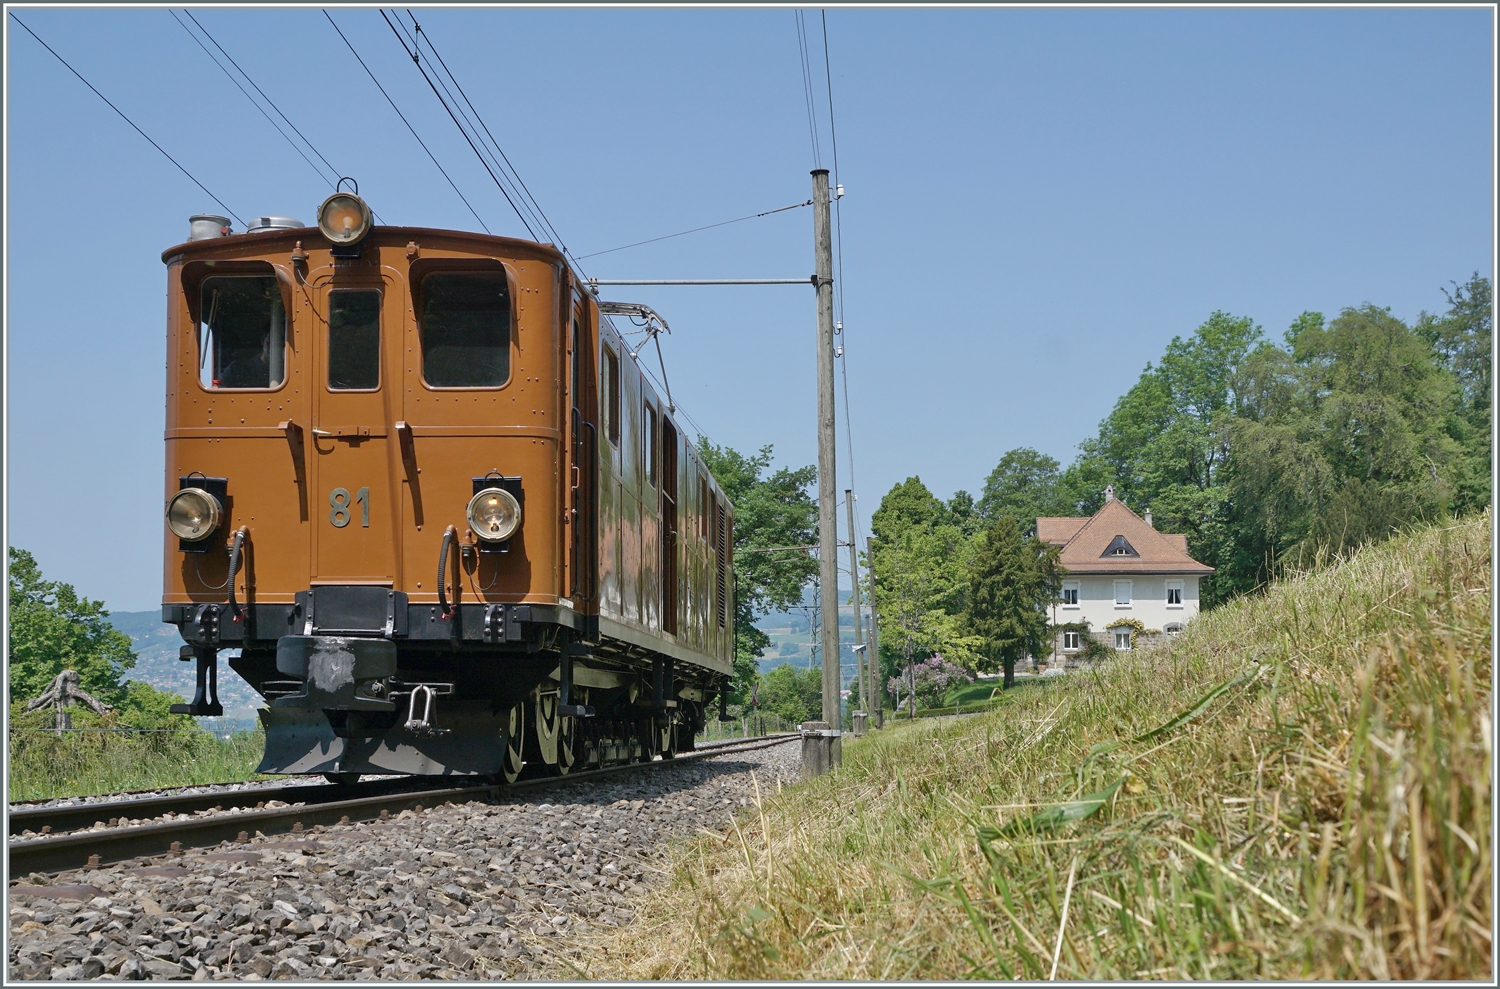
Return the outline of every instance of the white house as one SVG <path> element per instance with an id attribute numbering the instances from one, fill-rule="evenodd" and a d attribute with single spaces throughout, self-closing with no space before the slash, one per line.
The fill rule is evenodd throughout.
<path id="1" fill-rule="evenodd" d="M 1121 651 L 1133 648 L 1141 635 L 1174 635 L 1199 612 L 1199 579 L 1214 570 L 1188 556 L 1186 535 L 1159 532 L 1153 527 L 1149 508 L 1143 520 L 1115 496 L 1112 484 L 1106 489 L 1104 506 L 1090 518 L 1038 518 L 1037 538 L 1061 548 L 1059 560 L 1067 572 L 1061 588 L 1062 602 L 1052 606 L 1053 625 L 1084 624 L 1095 638 Z M 1074 630 L 1058 633 L 1050 666 L 1072 665 L 1072 657 L 1081 651 L 1080 634 Z"/>

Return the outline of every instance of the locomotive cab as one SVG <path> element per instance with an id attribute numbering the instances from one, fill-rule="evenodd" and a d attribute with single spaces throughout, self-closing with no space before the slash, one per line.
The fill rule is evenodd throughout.
<path id="1" fill-rule="evenodd" d="M 286 220 L 228 236 L 220 225 L 164 253 L 169 279 L 163 619 L 182 630 L 184 659 L 198 662 L 198 696 L 176 709 L 195 715 L 223 713 L 215 692 L 219 652 L 266 699 L 264 772 L 457 774 L 514 778 L 527 764 L 540 772 L 671 754 L 690 743 L 730 671 L 731 630 L 726 626 L 732 511 L 581 281 L 552 245 L 453 231 L 374 225 L 363 199 L 340 191 L 321 206 L 317 228 Z"/>

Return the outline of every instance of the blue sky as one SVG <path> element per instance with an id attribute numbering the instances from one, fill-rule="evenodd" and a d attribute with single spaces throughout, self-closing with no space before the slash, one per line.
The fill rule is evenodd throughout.
<path id="1" fill-rule="evenodd" d="M 1218 309 L 1254 317 L 1276 339 L 1298 313 L 1375 302 L 1406 318 L 1445 307 L 1441 287 L 1493 266 L 1493 32 L 1490 9 L 829 10 L 828 20 L 842 213 L 846 355 L 857 487 L 865 520 L 889 486 L 914 473 L 944 498 L 960 487 L 975 492 L 1006 449 L 1031 445 L 1066 463 L 1147 362 Z M 188 215 L 217 207 L 21 29 L 7 23 L 7 367 L 10 543 L 34 551 L 46 572 L 121 610 L 147 610 L 160 600 L 164 250 L 186 238 Z M 570 249 L 579 255 L 808 199 L 813 161 L 793 10 L 414 10 Z M 328 189 L 164 9 L 28 10 L 18 15 L 240 216 L 288 214 L 310 221 Z M 317 10 L 203 10 L 194 15 L 389 223 L 474 229 L 476 223 Z M 674 396 L 712 440 L 747 451 L 773 443 L 780 464 L 815 462 L 814 307 L 810 288 L 614 289 L 606 297 L 652 304 L 674 327 L 665 350 Z M 790 277 L 812 272 L 810 210 L 800 209 L 583 261 L 585 273 L 601 278 Z M 525 232 L 375 10 L 338 8 L 334 17 L 493 232 Z M 832 165 L 818 15 L 809 13 L 823 162 Z M 840 488 L 850 483 L 840 411 Z"/>

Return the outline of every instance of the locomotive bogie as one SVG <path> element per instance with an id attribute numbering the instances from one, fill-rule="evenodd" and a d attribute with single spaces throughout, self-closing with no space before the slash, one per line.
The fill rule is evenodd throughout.
<path id="1" fill-rule="evenodd" d="M 345 217 L 336 242 L 310 227 L 193 241 L 164 253 L 169 270 L 166 499 L 178 499 L 164 537 L 163 620 L 179 625 L 201 684 L 188 714 L 214 711 L 213 671 L 221 648 L 241 651 L 228 662 L 266 698 L 266 772 L 472 774 L 512 779 L 527 765 L 552 770 L 673 753 L 689 744 L 730 669 L 732 516 L 726 500 L 592 296 L 551 245 L 423 228 L 353 228 L 359 210 L 334 196 L 319 213 Z"/>

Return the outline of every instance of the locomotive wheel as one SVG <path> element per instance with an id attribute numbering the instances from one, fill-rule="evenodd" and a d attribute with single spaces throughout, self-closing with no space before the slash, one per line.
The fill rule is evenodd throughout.
<path id="1" fill-rule="evenodd" d="M 557 738 L 557 757 L 555 768 L 557 775 L 566 775 L 572 768 L 576 760 L 575 744 L 577 736 L 577 720 L 572 717 L 561 717 Z M 575 696 L 571 698 L 571 703 L 587 705 L 587 691 L 575 690 Z"/>
<path id="2" fill-rule="evenodd" d="M 550 766 L 556 766 L 559 761 L 559 737 L 562 731 L 562 719 L 558 713 L 559 697 L 558 693 L 539 693 L 535 702 L 534 731 L 537 750 L 543 763 Z"/>
<path id="3" fill-rule="evenodd" d="M 637 736 L 640 748 L 640 762 L 652 762 L 660 750 L 661 739 L 656 717 L 648 717 L 637 722 Z"/>
<path id="4" fill-rule="evenodd" d="M 514 783 L 523 768 L 524 717 L 525 703 L 518 703 L 510 708 L 505 729 L 505 748 L 500 776 L 505 784 Z"/>
<path id="5" fill-rule="evenodd" d="M 663 759 L 668 760 L 675 758 L 678 750 L 678 726 L 669 715 L 658 720 L 658 748 Z"/>
<path id="6" fill-rule="evenodd" d="M 360 780 L 360 773 L 346 772 L 340 772 L 338 773 L 323 773 L 324 778 L 330 783 L 342 786 L 353 786 Z"/>

